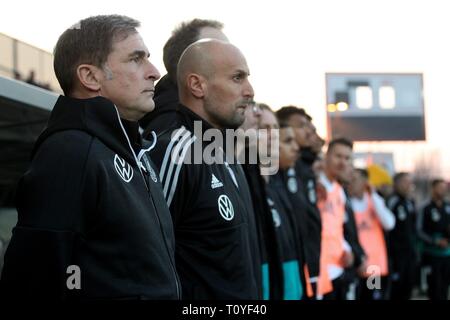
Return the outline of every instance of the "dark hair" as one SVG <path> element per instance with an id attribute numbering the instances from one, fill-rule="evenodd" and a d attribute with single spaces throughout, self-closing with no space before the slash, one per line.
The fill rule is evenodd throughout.
<path id="1" fill-rule="evenodd" d="M 185 49 L 191 44 L 198 40 L 202 28 L 209 27 L 221 30 L 223 29 L 223 23 L 213 20 L 194 19 L 190 21 L 181 23 L 178 27 L 174 29 L 171 36 L 165 44 L 163 50 L 163 61 L 169 77 L 175 85 L 177 82 L 177 66 L 180 58 Z"/>
<path id="2" fill-rule="evenodd" d="M 266 104 L 264 103 L 257 103 L 257 104 L 261 110 L 265 110 L 270 112 L 274 114 L 275 115 L 274 111 Z"/>
<path id="3" fill-rule="evenodd" d="M 356 173 L 357 171 L 364 179 L 368 179 L 369 178 L 368 171 L 366 169 L 360 168 L 356 168 L 354 169 Z"/>
<path id="4" fill-rule="evenodd" d="M 330 141 L 328 146 L 327 153 L 328 153 L 337 145 L 343 145 L 348 147 L 351 149 L 353 149 L 353 142 L 347 138 L 341 137 L 342 138 L 337 138 L 333 139 Z"/>
<path id="5" fill-rule="evenodd" d="M 129 34 L 136 33 L 136 28 L 140 26 L 139 21 L 133 19 L 125 16 L 117 15 L 100 15 L 87 18 L 82 20 L 77 24 L 66 30 L 59 38 L 54 50 L 54 71 L 61 87 L 65 94 L 69 95 L 73 89 L 76 77 L 76 70 L 79 65 L 84 63 L 93 65 L 102 68 L 113 48 L 113 42 L 119 37 L 126 38 Z"/>
<path id="6" fill-rule="evenodd" d="M 400 173 L 396 173 L 393 178 L 394 184 L 400 183 L 399 182 L 400 180 L 409 175 L 409 173 L 405 172 L 398 172 Z"/>
<path id="7" fill-rule="evenodd" d="M 436 178 L 438 179 L 433 179 L 431 183 L 432 188 L 436 187 L 438 184 L 445 183 L 445 180 L 441 178 Z"/>
<path id="8" fill-rule="evenodd" d="M 296 114 L 300 115 L 300 116 L 304 117 L 310 121 L 312 120 L 312 117 L 308 115 L 304 109 L 303 108 L 299 108 L 295 106 L 289 105 L 290 106 L 285 106 L 279 109 L 276 113 L 277 118 L 280 124 L 280 125 L 287 126 L 287 124 L 292 116 Z"/>

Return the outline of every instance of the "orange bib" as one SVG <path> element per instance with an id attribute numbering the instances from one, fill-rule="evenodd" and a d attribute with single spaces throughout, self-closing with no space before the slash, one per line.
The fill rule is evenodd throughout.
<path id="1" fill-rule="evenodd" d="M 366 270 L 366 277 L 373 275 L 379 275 L 384 276 L 388 274 L 388 262 L 386 245 L 381 224 L 379 221 L 375 211 L 373 201 L 370 195 L 366 193 L 365 196 L 368 200 L 366 210 L 361 212 L 355 211 L 354 214 L 358 232 L 358 239 L 366 254 L 368 259 L 367 264 L 369 266 L 376 266 L 372 269 Z"/>
<path id="2" fill-rule="evenodd" d="M 342 267 L 342 257 L 344 253 L 344 249 L 343 245 L 344 241 L 344 234 L 343 227 L 345 212 L 345 203 L 343 197 L 343 189 L 337 182 L 333 182 L 331 191 L 327 193 L 326 199 L 319 200 L 318 207 L 320 211 L 322 224 L 321 243 L 320 272 L 317 293 L 322 295 L 332 291 L 332 284 L 328 274 L 328 265 L 334 265 Z"/>

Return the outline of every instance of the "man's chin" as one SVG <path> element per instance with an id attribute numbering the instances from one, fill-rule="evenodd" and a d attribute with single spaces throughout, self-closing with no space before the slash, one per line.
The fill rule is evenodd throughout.
<path id="1" fill-rule="evenodd" d="M 229 121 L 225 123 L 224 124 L 224 129 L 231 129 L 235 130 L 239 129 L 243 122 L 243 118 L 241 122 L 240 119 L 234 119 L 233 121 Z"/>
<path id="2" fill-rule="evenodd" d="M 155 106 L 154 104 L 150 104 L 148 105 L 141 105 L 138 109 L 138 110 L 141 114 L 141 116 L 139 120 L 143 118 L 149 113 L 150 113 L 155 110 Z"/>
<path id="3" fill-rule="evenodd" d="M 238 117 L 236 117 L 235 125 L 233 129 L 238 129 L 245 121 L 245 115 L 243 112 L 242 115 L 240 113 Z"/>
<path id="4" fill-rule="evenodd" d="M 147 113 L 151 112 L 155 110 L 155 105 L 153 101 L 152 102 L 152 103 L 148 105 L 147 105 L 145 109 Z"/>

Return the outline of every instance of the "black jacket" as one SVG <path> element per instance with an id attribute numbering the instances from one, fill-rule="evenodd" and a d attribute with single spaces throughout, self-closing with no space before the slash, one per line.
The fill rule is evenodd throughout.
<path id="1" fill-rule="evenodd" d="M 417 261 L 416 240 L 416 209 L 413 201 L 402 196 L 395 192 L 387 201 L 388 207 L 394 215 L 396 221 L 394 229 L 388 232 L 388 247 L 389 257 L 391 258 L 393 270 L 397 270 L 397 267 L 406 263 L 410 264 Z"/>
<path id="2" fill-rule="evenodd" d="M 268 275 L 264 274 L 268 279 L 268 292 L 263 293 L 270 300 L 279 300 L 283 299 L 283 283 L 282 264 L 280 252 L 278 245 L 271 211 L 267 202 L 267 196 L 265 183 L 262 178 L 258 164 L 252 164 L 246 163 L 242 165 L 251 193 L 257 227 L 259 244 L 260 244 L 261 260 L 263 264 L 267 263 L 268 271 Z M 262 284 L 258 285 L 262 288 Z"/>
<path id="3" fill-rule="evenodd" d="M 306 280 L 304 276 L 305 252 L 304 248 L 306 228 L 306 214 L 298 201 L 300 199 L 290 192 L 286 188 L 285 171 L 280 170 L 277 174 L 270 177 L 268 188 L 268 195 L 274 203 L 272 211 L 275 228 L 276 229 L 284 268 L 284 281 L 290 283 L 285 289 L 284 293 L 285 297 L 289 296 L 289 288 L 295 288 L 296 282 L 299 281 L 303 291 L 303 297 L 306 297 Z M 293 268 L 292 262 L 297 264 L 297 268 Z"/>
<path id="4" fill-rule="evenodd" d="M 419 238 L 424 242 L 424 252 L 434 256 L 450 256 L 450 247 L 442 248 L 437 245 L 437 240 L 443 238 L 450 242 L 450 203 L 444 200 L 440 206 L 434 201 L 432 200 L 426 204 L 418 216 L 417 223 L 417 230 Z"/>
<path id="5" fill-rule="evenodd" d="M 298 188 L 304 195 L 303 199 L 307 199 L 305 204 L 307 228 L 308 232 L 307 239 L 305 242 L 305 250 L 309 269 L 310 277 L 316 277 L 319 275 L 320 265 L 321 237 L 321 233 L 322 227 L 320 213 L 317 207 L 316 182 L 316 178 L 312 169 L 312 163 L 309 158 L 305 159 L 301 158 L 296 163 L 295 168 L 295 172 L 297 176 Z M 307 154 L 302 151 L 302 156 Z"/>
<path id="6" fill-rule="evenodd" d="M 137 156 L 139 149 L 139 137 L 137 124 L 128 123 L 126 132 L 115 106 L 107 99 L 100 97 L 82 100 L 60 96 L 51 114 L 47 128 L 40 136 L 35 146 L 31 166 L 20 181 L 17 198 L 18 222 L 6 253 L 1 282 L 5 295 L 9 297 L 25 297 L 59 299 L 73 298 L 88 299 L 176 299 L 180 297 L 180 288 L 174 264 L 174 237 L 170 214 L 161 191 L 161 186 L 148 160 L 144 158 L 146 173 L 139 168 L 143 152 Z M 71 274 L 67 272 L 70 265 L 77 265 L 80 271 L 81 289 L 68 289 L 66 282 Z"/>
<path id="7" fill-rule="evenodd" d="M 150 123 L 150 127 L 161 133 L 158 137 L 158 142 L 150 154 L 159 168 L 164 193 L 174 221 L 176 245 L 176 262 L 183 289 L 183 299 L 256 299 L 260 297 L 257 286 L 258 278 L 257 273 L 260 267 L 260 260 L 256 226 L 251 198 L 247 182 L 241 166 L 236 164 L 218 163 L 206 164 L 203 160 L 202 155 L 209 144 L 202 141 L 194 130 L 194 120 L 202 124 L 203 132 L 208 129 L 212 129 L 211 125 L 180 104 L 175 121 L 165 122 L 158 117 Z M 217 157 L 222 158 L 223 154 L 217 150 Z M 195 162 L 199 160 L 200 164 L 187 164 Z"/>

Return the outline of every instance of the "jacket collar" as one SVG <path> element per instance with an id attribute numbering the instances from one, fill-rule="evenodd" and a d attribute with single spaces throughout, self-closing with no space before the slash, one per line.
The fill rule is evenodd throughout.
<path id="1" fill-rule="evenodd" d="M 200 121 L 202 125 L 202 134 L 204 134 L 206 130 L 210 129 L 214 129 L 214 127 L 208 122 L 197 114 L 195 113 L 187 107 L 182 104 L 179 104 L 178 109 L 178 113 L 181 118 L 183 123 L 187 128 L 193 132 L 194 132 L 194 124 L 196 121 Z"/>
<path id="2" fill-rule="evenodd" d="M 46 128 L 37 140 L 35 147 L 33 151 L 33 155 L 39 147 L 48 137 L 57 132 L 68 130 L 78 130 L 83 131 L 99 139 L 107 146 L 128 162 L 133 164 L 136 163 L 133 153 L 130 146 L 131 143 L 121 120 L 116 106 L 109 100 L 103 97 L 97 97 L 86 99 L 77 99 L 65 96 L 60 96 L 57 101 L 51 113 L 49 121 Z M 129 132 L 132 129 L 128 128 Z"/>
<path id="3" fill-rule="evenodd" d="M 206 146 L 212 143 L 212 141 L 206 141 L 202 139 L 204 135 L 207 130 L 212 129 L 217 130 L 222 136 L 222 144 L 221 149 L 223 154 L 227 154 L 227 146 L 226 139 L 225 130 L 218 129 L 214 127 L 207 121 L 182 104 L 179 104 L 177 110 L 178 116 L 180 120 L 180 125 L 184 125 L 188 130 L 195 134 L 197 134 L 196 130 L 194 130 L 194 125 L 197 121 L 201 123 L 202 132 L 202 137 L 197 137 L 198 141 L 202 141 L 202 145 Z M 230 154 L 234 157 L 234 161 L 236 161 L 235 156 L 235 150 L 232 150 Z"/>

